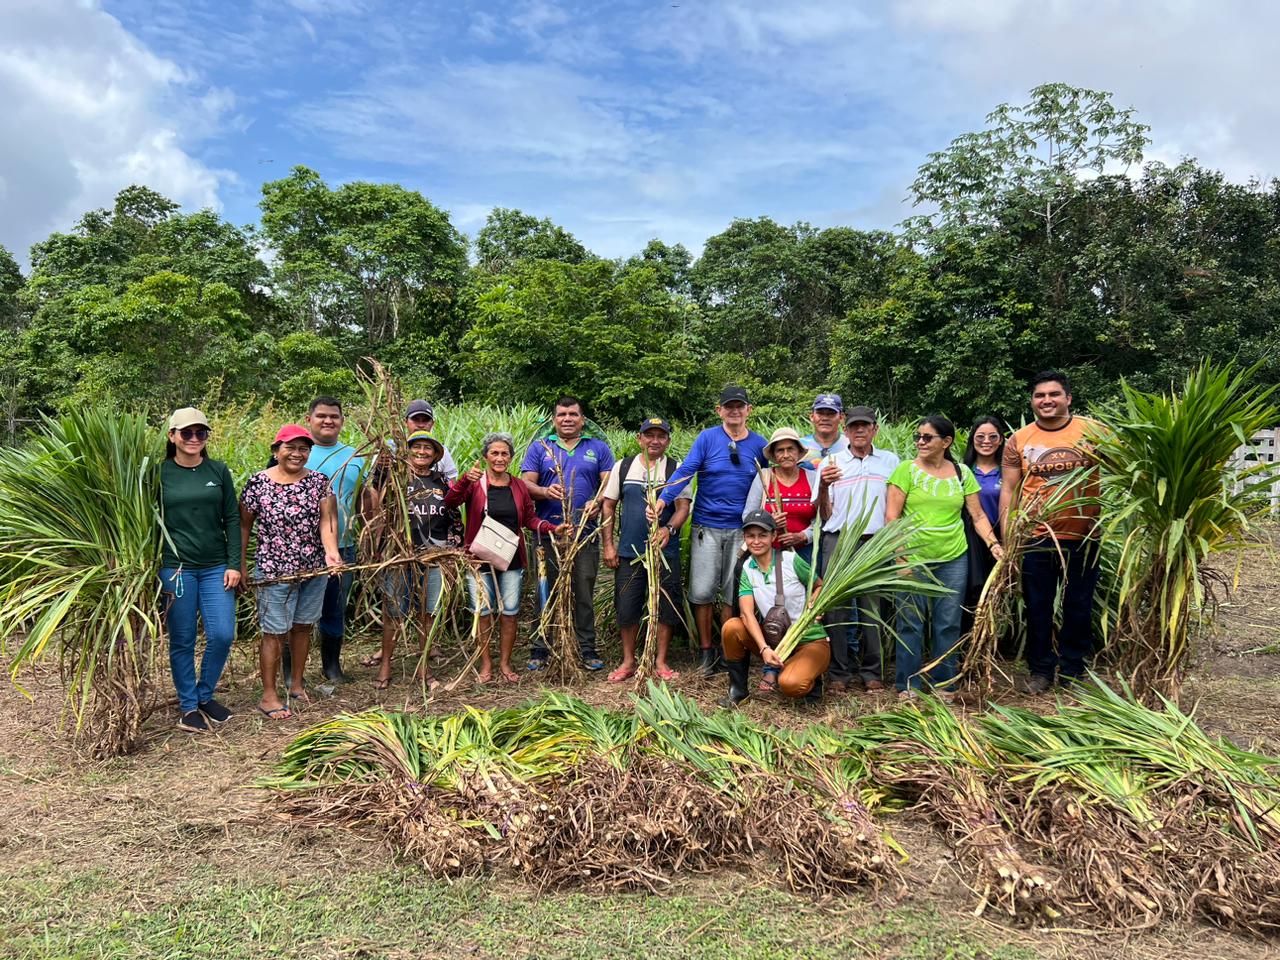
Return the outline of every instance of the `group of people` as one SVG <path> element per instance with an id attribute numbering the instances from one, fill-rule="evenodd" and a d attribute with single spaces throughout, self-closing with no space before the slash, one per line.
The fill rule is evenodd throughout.
<path id="1" fill-rule="evenodd" d="M 691 521 L 687 597 L 699 646 L 698 674 L 728 673 L 727 705 L 748 697 L 753 655 L 762 661 L 758 689 L 796 698 L 885 689 L 887 653 L 894 653 L 893 685 L 902 699 L 927 688 L 946 701 L 953 698 L 960 641 L 986 576 L 1002 557 L 1001 530 L 1015 507 L 1036 511 L 1067 477 L 1088 477 L 1090 421 L 1074 415 L 1068 376 L 1049 370 L 1030 382 L 1033 422 L 1006 438 L 1000 420 L 985 416 L 972 425 L 963 457 L 956 458 L 956 427 L 941 415 L 919 420 L 909 461 L 876 445 L 878 414 L 868 406 L 845 407 L 839 394 L 822 393 L 812 401 L 810 434 L 783 427 L 767 439 L 749 428 L 752 407 L 744 387 L 725 387 L 715 408 L 719 422 L 699 433 L 682 462 L 669 455 L 671 424 L 657 416 L 638 424 L 639 453 L 617 461 L 607 442 L 588 434 L 582 401 L 566 395 L 554 404 L 551 431 L 521 453 L 508 433 L 485 435 L 480 460 L 462 473 L 434 432 L 432 404 L 415 399 L 405 412 L 405 451 L 390 445 L 370 463 L 341 439 L 344 410 L 336 397 L 316 397 L 303 425 L 287 424 L 274 436 L 271 464 L 250 478 L 238 498 L 227 466 L 208 457 L 209 423 L 194 407 L 175 411 L 169 422 L 168 454 L 161 471 L 164 544 L 161 587 L 167 596 L 170 657 L 184 730 L 205 731 L 231 715 L 213 696 L 235 632 L 235 590 L 254 587 L 260 628 L 261 714 L 276 721 L 310 698 L 303 679 L 313 633 L 319 637 L 323 675 L 334 683 L 350 679 L 340 663 L 359 522 L 377 531 L 390 495 L 404 503 L 416 562 L 391 564 L 382 576 L 382 649 L 364 660 L 388 686 L 401 621 L 415 616 L 423 643 L 440 608 L 443 576 L 430 551 L 444 546 L 466 551 L 469 609 L 478 620 L 478 683 L 520 680 L 515 660 L 524 574 L 536 556 L 552 580 L 570 578 L 574 636 L 584 669 L 600 672 L 594 599 L 601 559 L 612 570 L 622 658 L 607 680 L 621 683 L 636 674 L 640 624 L 654 617 L 657 676 L 675 679 L 668 649 L 686 602 L 680 555 L 684 526 Z M 1043 517 L 1023 555 L 1029 693 L 1081 675 L 1093 646 L 1092 605 L 1098 570 L 1095 509 L 1083 502 Z M 784 661 L 775 650 L 774 610 L 798 617 L 844 535 L 867 539 L 899 517 L 911 521 L 908 558 L 946 590 L 897 600 L 867 595 L 808 630 Z M 545 638 L 535 631 L 523 674 L 545 669 L 549 657 Z M 197 616 L 205 623 L 206 651 L 196 671 Z M 387 479 L 401 457 L 408 481 L 394 491 Z M 417 678 L 434 688 L 428 659 L 419 655 Z M 488 643 L 497 618 L 497 672 Z M 256 544 L 252 581 L 246 565 L 251 536 Z M 650 590 L 650 570 L 659 561 L 657 595 Z M 885 650 L 885 625 L 893 625 L 894 643 Z M 1061 626 L 1053 626 L 1061 586 Z"/>

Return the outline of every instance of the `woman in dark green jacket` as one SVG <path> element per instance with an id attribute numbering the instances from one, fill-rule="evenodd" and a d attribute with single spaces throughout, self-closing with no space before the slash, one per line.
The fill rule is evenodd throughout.
<path id="1" fill-rule="evenodd" d="M 225 463 L 208 458 L 205 448 L 210 431 L 205 415 L 195 408 L 182 408 L 170 417 L 166 458 L 161 465 L 161 493 L 164 536 L 160 584 L 168 599 L 166 620 L 169 637 L 170 663 L 180 707 L 179 728 L 198 733 L 229 720 L 232 712 L 213 697 L 234 640 L 236 623 L 235 589 L 239 583 L 240 523 L 238 502 L 233 480 Z M 206 643 L 198 677 L 195 660 L 197 616 L 203 620 Z"/>

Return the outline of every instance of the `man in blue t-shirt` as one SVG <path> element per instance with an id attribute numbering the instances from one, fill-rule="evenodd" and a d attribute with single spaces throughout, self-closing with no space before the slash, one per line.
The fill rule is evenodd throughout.
<path id="1" fill-rule="evenodd" d="M 351 445 L 342 443 L 339 438 L 345 421 L 340 400 L 330 396 L 318 396 L 310 405 L 305 424 L 315 441 L 306 466 L 327 476 L 338 504 L 338 542 L 344 564 L 353 564 L 356 558 L 354 518 L 355 514 L 355 498 L 366 462 Z M 318 629 L 324 677 L 333 682 L 347 682 L 353 679 L 342 670 L 340 656 L 345 630 L 346 609 L 352 582 L 352 574 L 344 573 L 329 579 Z"/>
<path id="2" fill-rule="evenodd" d="M 602 526 L 603 553 L 606 565 L 615 570 L 615 609 L 623 653 L 622 664 L 608 676 L 609 682 L 622 682 L 636 674 L 635 653 L 640 624 L 649 603 L 649 575 L 643 560 L 649 549 L 650 523 L 646 515 L 650 495 L 661 490 L 680 464 L 667 457 L 671 428 L 665 419 L 654 417 L 641 422 L 638 435 L 641 451 L 637 456 L 624 458 L 609 478 L 603 493 Z M 662 568 L 658 575 L 658 609 L 648 609 L 648 617 L 657 621 L 656 676 L 665 681 L 679 677 L 667 664 L 666 657 L 683 602 L 680 572 L 680 530 L 689 514 L 690 496 L 687 487 L 676 498 L 675 506 L 665 508 L 658 517 L 655 543 L 661 551 Z M 619 515 L 618 541 L 614 543 L 614 515 Z"/>
<path id="3" fill-rule="evenodd" d="M 669 506 L 692 477 L 698 477 L 693 512 L 692 542 L 688 597 L 694 609 L 701 649 L 699 672 L 705 677 L 715 670 L 718 659 L 713 648 L 714 606 L 719 595 L 721 624 L 732 616 L 735 592 L 734 567 L 742 542 L 741 521 L 746 499 L 759 466 L 765 465 L 765 438 L 746 427 L 751 409 L 745 387 L 729 386 L 723 389 L 716 410 L 722 423 L 699 433 L 687 456 L 659 497 Z"/>
<path id="4" fill-rule="evenodd" d="M 557 526 L 567 520 L 587 527 L 580 535 L 589 537 L 597 521 L 600 493 L 614 465 L 613 455 L 606 441 L 584 436 L 585 417 L 581 402 L 575 397 L 563 396 L 556 401 L 553 414 L 554 432 L 531 443 L 521 465 L 521 475 L 537 505 L 538 516 Z M 570 572 L 573 603 L 574 628 L 584 667 L 592 672 L 605 666 L 597 654 L 594 597 L 600 562 L 599 545 L 593 538 L 579 549 Z M 559 576 L 558 560 L 549 534 L 539 534 L 537 547 L 544 551 L 549 577 L 553 580 Z M 549 654 L 543 637 L 534 636 L 528 668 L 531 672 L 544 668 Z M 572 515 L 564 516 L 566 503 Z"/>

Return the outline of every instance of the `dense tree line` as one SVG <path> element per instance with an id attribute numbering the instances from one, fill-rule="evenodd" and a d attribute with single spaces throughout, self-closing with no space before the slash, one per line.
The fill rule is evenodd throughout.
<path id="1" fill-rule="evenodd" d="M 925 213 L 892 232 L 779 224 L 766 217 L 738 220 L 708 240 L 700 257 L 657 239 L 627 260 L 600 259 L 562 227 L 518 210 L 496 208 L 471 243 L 428 198 L 395 184 L 350 183 L 334 188 L 304 166 L 262 187 L 260 226 L 236 227 L 207 210 L 189 214 L 145 186 L 127 187 L 110 210 L 95 210 L 31 249 L 29 275 L 0 247 L 0 411 L 11 423 L 94 399 L 159 411 L 191 400 L 257 398 L 297 404 L 316 392 L 348 392 L 358 358 L 372 355 L 391 365 L 413 391 L 443 398 L 544 402 L 565 391 L 589 397 L 596 416 L 627 419 L 655 412 L 683 419 L 701 419 L 721 384 L 745 382 L 763 407 L 795 405 L 819 389 L 834 389 L 895 416 L 942 410 L 959 421 L 987 411 L 1019 420 L 1026 375 L 1057 366 L 1073 374 L 1082 401 L 1112 395 L 1123 376 L 1145 389 L 1167 385 L 1204 357 L 1265 361 L 1258 376 L 1280 380 L 1280 182 L 1237 184 L 1193 162 L 1139 166 L 1147 130 L 1099 92 L 1045 84 L 1022 107 L 998 107 L 982 132 L 966 135 L 927 159 L 912 190 Z"/>

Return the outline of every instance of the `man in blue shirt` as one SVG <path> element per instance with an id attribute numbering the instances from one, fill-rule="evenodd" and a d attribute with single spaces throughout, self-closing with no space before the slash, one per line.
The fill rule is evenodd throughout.
<path id="1" fill-rule="evenodd" d="M 343 443 L 339 439 L 345 420 L 340 401 L 332 396 L 318 396 L 310 405 L 305 424 L 315 440 L 306 467 L 328 476 L 338 507 L 338 534 L 340 551 L 344 564 L 354 564 L 356 557 L 354 518 L 356 494 L 366 462 L 351 445 Z M 353 679 L 341 669 L 340 654 L 345 632 L 346 609 L 352 582 L 352 573 L 345 573 L 329 579 L 318 629 L 324 677 L 333 682 L 347 682 Z"/>
<path id="2" fill-rule="evenodd" d="M 844 434 L 845 417 L 841 395 L 832 393 L 823 393 L 815 398 L 811 412 L 812 433 L 802 438 L 806 451 L 802 465 L 816 470 L 821 469 L 820 462 L 829 456 L 849 450 L 849 440 Z"/>
<path id="3" fill-rule="evenodd" d="M 553 411 L 554 433 L 531 443 L 521 465 L 521 475 L 536 503 L 538 516 L 557 526 L 568 519 L 576 525 L 589 525 L 580 535 L 589 537 L 594 529 L 601 491 L 614 465 L 613 454 L 605 441 L 583 436 L 585 418 L 580 401 L 576 397 L 564 396 L 558 399 Z M 600 562 L 599 544 L 593 539 L 578 550 L 570 573 L 572 590 L 574 629 L 584 667 L 593 672 L 605 666 L 597 654 L 594 597 Z M 544 638 L 535 636 L 527 669 L 538 670 L 545 666 L 548 654 Z M 539 535 L 539 545 L 545 552 L 549 576 L 553 579 L 559 576 L 558 560 L 549 535 Z M 564 517 L 566 500 L 573 516 Z"/>
<path id="4" fill-rule="evenodd" d="M 692 519 L 692 543 L 689 584 L 689 598 L 695 613 L 701 650 L 699 672 L 706 677 L 715 670 L 718 659 L 713 648 L 714 606 L 719 596 L 721 624 L 731 617 L 736 586 L 733 575 L 736 558 L 742 545 L 741 520 L 750 487 L 764 461 L 765 438 L 746 427 L 751 410 L 745 387 L 729 386 L 723 390 L 716 410 L 722 423 L 702 431 L 694 441 L 688 455 L 659 497 L 670 506 L 691 477 L 698 477 Z"/>

